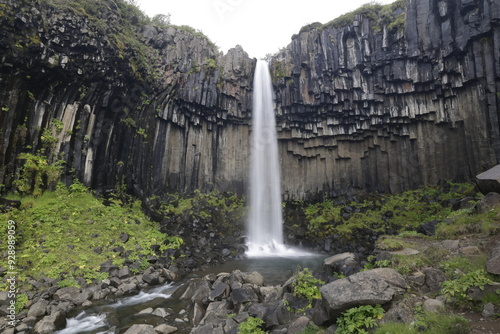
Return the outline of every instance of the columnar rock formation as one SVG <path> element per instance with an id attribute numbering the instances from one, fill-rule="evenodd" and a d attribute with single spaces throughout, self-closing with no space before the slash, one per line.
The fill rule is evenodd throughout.
<path id="1" fill-rule="evenodd" d="M 500 71 L 500 3 L 485 1 L 454 1 L 421 0 L 406 2 L 406 13 L 396 8 L 393 14 L 396 21 L 399 15 L 406 15 L 406 24 L 393 27 L 379 23 L 368 16 L 355 16 L 351 24 L 343 26 L 313 24 L 292 39 L 292 43 L 273 59 L 273 71 L 276 79 L 282 162 L 286 166 L 283 170 L 284 189 L 291 197 L 321 190 L 339 190 L 350 186 L 384 192 L 395 192 L 424 184 L 434 184 L 440 180 L 467 178 L 496 163 L 500 155 L 499 126 L 498 122 Z"/>
<path id="2" fill-rule="evenodd" d="M 141 17 L 122 4 L 103 3 L 96 13 L 51 5 L 46 1 L 10 1 L 0 7 L 0 108 L 0 183 L 10 189 L 24 161 L 17 159 L 22 151 L 47 156 L 50 161 L 65 160 L 63 179 L 79 178 L 96 189 L 105 190 L 123 184 L 140 196 L 161 195 L 169 191 L 218 190 L 245 193 L 248 174 L 252 79 L 255 62 L 238 46 L 222 56 L 205 37 L 184 27 L 157 27 L 143 23 Z M 389 17 L 400 24 L 366 12 L 340 24 L 312 25 L 293 37 L 291 44 L 270 60 L 275 86 L 284 198 L 305 199 L 324 193 L 334 193 L 351 188 L 394 192 L 447 179 L 470 177 L 500 160 L 500 131 L 498 122 L 500 69 L 500 5 L 494 1 L 409 0 L 400 7 L 393 5 Z M 125 21 L 134 23 L 135 27 L 123 26 Z"/>

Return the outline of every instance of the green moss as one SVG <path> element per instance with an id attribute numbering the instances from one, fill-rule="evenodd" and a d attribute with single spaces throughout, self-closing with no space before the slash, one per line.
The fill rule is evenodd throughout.
<path id="1" fill-rule="evenodd" d="M 59 185 L 56 191 L 49 191 L 36 198 L 31 196 L 18 197 L 22 202 L 21 209 L 0 215 L 0 220 L 5 221 L 12 220 L 16 222 L 16 243 L 17 265 L 19 269 L 21 282 L 28 277 L 35 278 L 44 276 L 63 279 L 62 285 L 72 284 L 76 278 L 82 277 L 89 281 L 106 279 L 107 274 L 100 272 L 100 264 L 109 260 L 113 261 L 122 258 L 114 249 L 121 246 L 131 259 L 144 260 L 149 256 L 156 255 L 150 245 L 160 245 L 160 252 L 173 248 L 178 248 L 182 243 L 182 239 L 159 232 L 159 225 L 149 220 L 142 212 L 140 202 L 135 202 L 128 206 L 112 205 L 108 206 L 81 187 L 70 189 Z M 123 242 L 119 237 L 123 232 L 129 235 L 128 242 Z M 7 229 L 1 228 L 0 237 L 6 240 Z M 4 242 L 0 247 L 0 251 L 5 252 L 7 246 Z M 0 266 L 6 266 L 6 258 L 0 260 Z M 95 248 L 100 248 L 100 252 L 95 252 Z"/>

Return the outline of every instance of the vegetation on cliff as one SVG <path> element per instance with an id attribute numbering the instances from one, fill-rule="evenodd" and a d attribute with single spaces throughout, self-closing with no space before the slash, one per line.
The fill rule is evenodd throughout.
<path id="1" fill-rule="evenodd" d="M 385 27 L 390 31 L 403 29 L 405 26 L 405 12 L 406 5 L 405 0 L 398 0 L 386 5 L 383 5 L 375 1 L 367 3 L 355 10 L 344 14 L 324 24 L 317 22 L 309 24 L 301 28 L 299 33 L 301 33 L 317 29 L 321 30 L 331 28 L 341 28 L 349 25 L 354 21 L 356 16 L 362 16 L 368 18 L 372 21 L 373 28 L 378 31 Z"/>
<path id="2" fill-rule="evenodd" d="M 144 27 L 153 26 L 164 28 L 172 27 L 206 39 L 213 48 L 218 49 L 202 32 L 188 26 L 177 26 L 171 25 L 169 15 L 157 15 L 152 18 L 149 17 L 136 6 L 133 1 L 121 0 L 112 1 L 90 0 L 74 0 L 70 1 L 52 0 L 39 0 L 33 1 L 17 0 L 14 5 L 0 4 L 0 25 L 4 31 L 8 31 L 9 44 L 13 44 L 19 53 L 25 53 L 40 47 L 53 25 L 63 23 L 58 21 L 73 21 L 83 33 L 79 38 L 89 39 L 96 38 L 113 57 L 115 65 L 128 71 L 124 71 L 125 77 L 130 71 L 133 80 L 149 81 L 157 79 L 159 75 L 157 67 L 158 61 L 156 52 L 152 46 L 145 43 L 142 34 Z M 36 27 L 31 26 L 27 18 L 34 15 L 43 15 L 44 25 Z M 95 42 L 89 43 L 95 47 Z"/>

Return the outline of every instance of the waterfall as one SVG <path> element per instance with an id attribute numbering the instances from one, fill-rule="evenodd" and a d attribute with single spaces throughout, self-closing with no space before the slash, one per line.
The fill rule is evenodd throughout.
<path id="1" fill-rule="evenodd" d="M 250 209 L 248 219 L 248 247 L 247 256 L 257 256 L 278 253 L 283 250 L 283 226 L 280 177 L 280 169 L 276 131 L 275 117 L 273 105 L 273 95 L 272 84 L 267 62 L 260 60 L 257 63 L 254 76 L 253 91 L 252 139 L 251 154 L 250 179 L 249 186 L 250 191 L 249 200 Z"/>

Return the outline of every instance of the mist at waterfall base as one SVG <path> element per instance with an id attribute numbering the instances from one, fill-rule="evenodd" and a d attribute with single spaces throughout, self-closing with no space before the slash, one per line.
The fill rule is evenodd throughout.
<path id="1" fill-rule="evenodd" d="M 249 185 L 249 195 L 248 236 L 246 256 L 251 257 L 288 256 L 311 256 L 312 254 L 285 246 L 283 242 L 283 225 L 279 159 L 275 117 L 273 102 L 273 94 L 271 78 L 267 62 L 258 59 L 255 69 L 253 87 L 253 104 L 251 150 L 251 159 Z"/>

